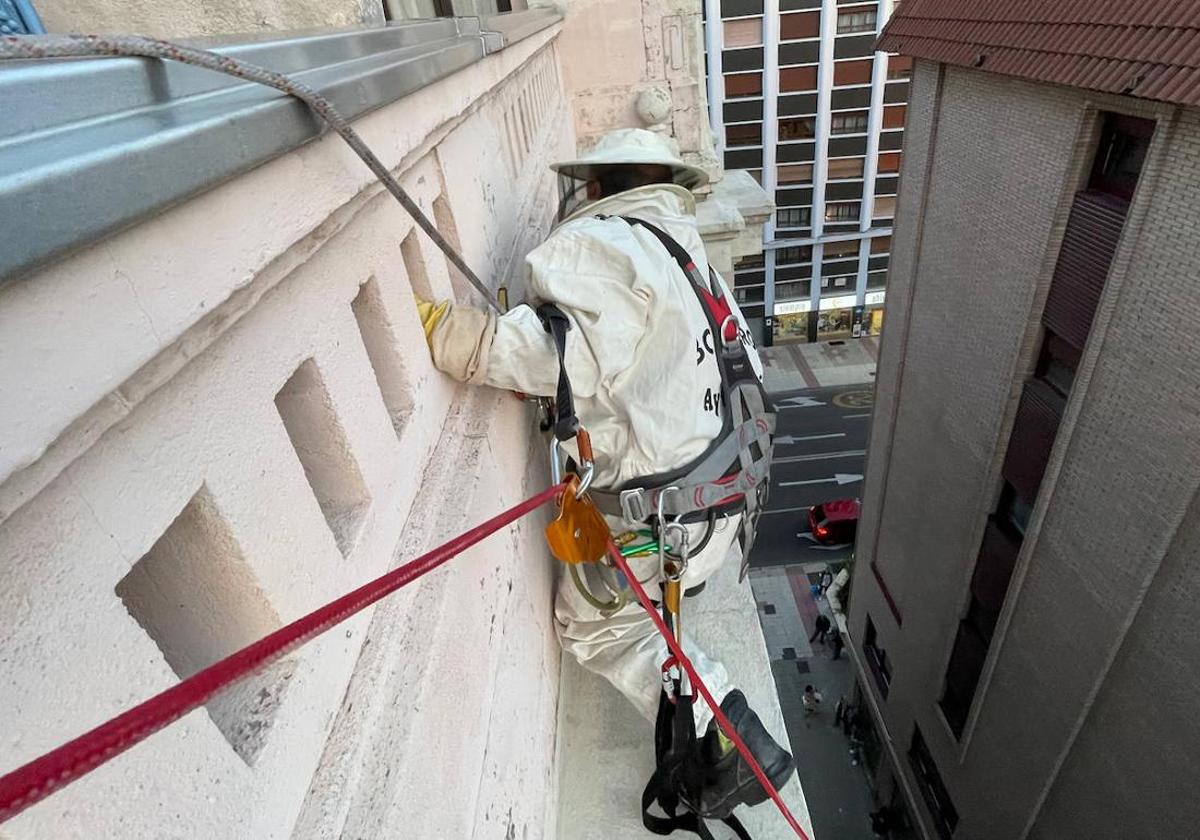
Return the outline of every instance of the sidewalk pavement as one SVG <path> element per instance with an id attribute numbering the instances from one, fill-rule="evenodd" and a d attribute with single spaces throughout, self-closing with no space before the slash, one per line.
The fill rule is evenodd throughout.
<path id="1" fill-rule="evenodd" d="M 852 754 L 849 740 L 833 720 L 838 699 L 853 697 L 854 668 L 847 651 L 834 661 L 830 645 L 809 642 L 817 615 L 823 613 L 833 619 L 832 612 L 825 598 L 815 599 L 809 588 L 827 566 L 823 562 L 798 565 L 752 569 L 750 574 L 791 746 L 817 838 L 821 840 L 869 840 L 873 837 L 869 815 L 874 808 L 868 780 L 862 762 Z M 823 696 L 819 712 L 806 716 L 800 697 L 809 683 Z"/>
<path id="2" fill-rule="evenodd" d="M 768 393 L 829 386 L 861 384 L 873 382 L 878 358 L 878 337 L 869 337 L 832 342 L 804 343 L 786 343 L 758 349 L 764 364 L 764 380 Z"/>

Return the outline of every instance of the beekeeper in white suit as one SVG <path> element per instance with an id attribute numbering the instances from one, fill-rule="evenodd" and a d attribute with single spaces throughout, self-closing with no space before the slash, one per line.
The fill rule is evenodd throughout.
<path id="1" fill-rule="evenodd" d="M 692 189 L 708 182 L 703 170 L 681 162 L 668 140 L 644 129 L 623 129 L 606 134 L 587 156 L 553 166 L 563 187 L 560 223 L 545 243 L 529 254 L 531 301 L 555 303 L 572 323 L 565 347 L 565 364 L 580 423 L 590 432 L 594 453 L 594 488 L 621 488 L 643 477 L 668 474 L 696 461 L 723 431 L 722 376 L 714 350 L 713 323 L 676 258 L 652 230 L 626 220 L 637 219 L 656 227 L 684 249 L 702 278 L 711 276 L 697 226 Z M 420 301 L 419 308 L 436 366 L 458 380 L 552 398 L 559 378 L 559 358 L 550 335 L 533 307 L 520 306 L 503 315 L 468 306 Z M 651 721 L 655 717 L 662 685 L 660 669 L 669 654 L 647 614 L 634 602 L 610 616 L 590 605 L 565 574 L 554 606 L 561 645 L 585 667 L 605 677 Z M 773 781 L 781 785 L 794 770 L 790 755 L 774 742 L 722 666 L 689 644 L 686 650 L 711 691 Z M 695 706 L 699 748 L 716 781 L 705 791 L 706 806 L 718 812 L 740 803 L 755 804 L 765 798 L 745 764 L 710 724 L 711 712 L 702 701 Z M 712 522 L 687 525 L 693 546 L 707 540 L 689 559 L 682 586 L 693 590 L 738 550 L 739 513 Z M 728 291 L 715 273 L 735 324 L 720 327 L 748 346 L 748 330 Z M 622 516 L 608 516 L 614 534 L 643 526 Z M 634 571 L 643 579 L 657 568 L 656 557 L 634 562 Z M 762 368 L 752 346 L 747 351 L 758 377 Z"/>

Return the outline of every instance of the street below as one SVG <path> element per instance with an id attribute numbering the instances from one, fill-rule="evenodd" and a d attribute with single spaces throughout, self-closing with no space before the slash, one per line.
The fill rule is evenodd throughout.
<path id="1" fill-rule="evenodd" d="M 807 513 L 810 506 L 833 499 L 858 498 L 861 493 L 866 445 L 873 402 L 872 384 L 865 384 L 798 390 L 772 394 L 778 413 L 769 502 L 759 522 L 758 535 L 751 559 L 752 566 L 759 567 L 818 562 L 843 563 L 849 556 L 850 546 L 824 547 L 801 535 L 809 532 Z"/>

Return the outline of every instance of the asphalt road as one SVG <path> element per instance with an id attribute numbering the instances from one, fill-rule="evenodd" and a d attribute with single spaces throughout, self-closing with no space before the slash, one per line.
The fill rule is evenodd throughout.
<path id="1" fill-rule="evenodd" d="M 757 539 L 751 555 L 751 565 L 760 567 L 809 562 L 835 562 L 847 559 L 850 549 L 849 545 L 832 551 L 796 534 L 808 532 L 807 511 L 810 506 L 831 499 L 860 497 L 865 452 L 873 401 L 872 384 L 799 390 L 772 394 L 779 412 L 768 505 L 760 520 Z"/>

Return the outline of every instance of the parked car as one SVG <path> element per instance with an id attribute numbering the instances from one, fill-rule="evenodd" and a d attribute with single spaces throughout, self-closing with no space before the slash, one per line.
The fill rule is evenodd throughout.
<path id="1" fill-rule="evenodd" d="M 860 510 L 860 503 L 858 499 L 840 499 L 823 502 L 810 508 L 808 515 L 810 530 L 814 539 L 823 545 L 839 545 L 852 543 L 855 537 Z"/>

